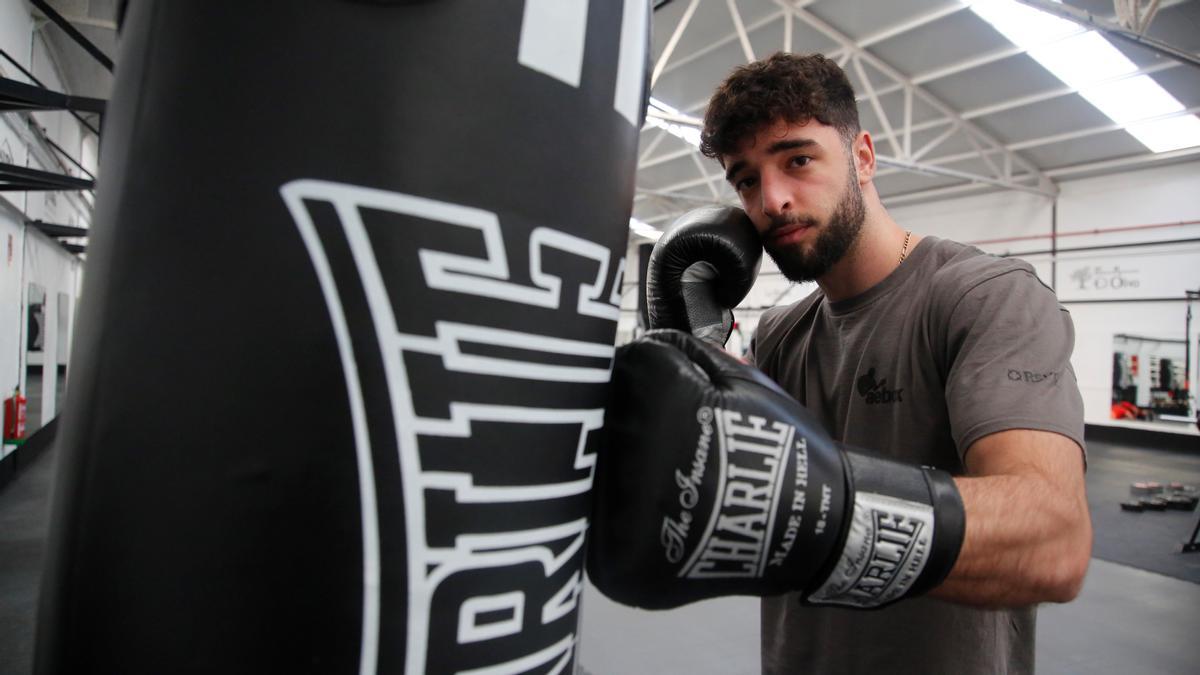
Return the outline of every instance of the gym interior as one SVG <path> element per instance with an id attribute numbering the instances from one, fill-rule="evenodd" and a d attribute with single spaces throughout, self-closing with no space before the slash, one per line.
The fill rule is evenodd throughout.
<path id="1" fill-rule="evenodd" d="M 112 671 L 69 669 L 38 645 L 70 600 L 68 590 L 46 590 L 82 555 L 112 578 L 111 587 L 91 591 L 97 644 L 118 639 L 130 606 L 160 613 L 196 594 L 169 590 L 185 584 L 223 594 L 226 578 L 253 564 L 254 537 L 304 539 L 303 545 L 260 561 L 265 568 L 344 545 L 368 557 L 353 438 L 374 438 L 376 404 L 347 397 L 346 353 L 363 327 L 331 310 L 375 303 L 373 291 L 344 295 L 337 266 L 361 254 L 351 233 L 340 248 L 329 244 L 329 219 L 348 205 L 433 218 L 431 202 L 318 182 L 326 155 L 349 183 L 382 167 L 421 165 L 432 195 L 487 181 L 449 162 L 405 157 L 406 148 L 436 156 L 459 152 L 417 140 L 430 117 L 485 139 L 506 134 L 487 107 L 533 110 L 499 79 L 489 91 L 439 107 L 415 107 L 407 91 L 373 95 L 390 87 L 340 23 L 329 23 L 329 43 L 280 46 L 313 2 L 213 9 L 211 20 L 180 28 L 171 68 L 150 69 L 167 39 L 153 29 L 175 0 L 0 0 L 0 385 L 5 403 L 0 475 L 0 674 Z M 448 81 L 491 60 L 511 60 L 554 86 L 593 87 L 593 68 L 609 68 L 602 95 L 614 122 L 592 124 L 550 101 L 536 105 L 537 126 L 570 128 L 560 147 L 530 148 L 531 162 L 576 153 L 603 155 L 595 175 L 544 168 L 542 194 L 521 196 L 521 187 L 479 187 L 496 203 L 543 198 L 568 181 L 581 206 L 554 203 L 559 217 L 597 210 L 622 222 L 601 243 L 545 229 L 545 270 L 565 268 L 562 250 L 601 262 L 599 276 L 578 281 L 579 310 L 609 345 L 528 338 L 527 313 L 488 308 L 521 297 L 515 283 L 500 282 L 475 312 L 487 326 L 473 333 L 437 319 L 441 301 L 420 296 L 393 321 L 423 335 L 398 342 L 413 373 L 432 378 L 431 354 L 483 371 L 543 349 L 547 372 L 578 362 L 583 383 L 613 351 L 647 331 L 646 272 L 656 244 L 681 216 L 699 207 L 739 204 L 722 166 L 699 153 L 699 135 L 710 94 L 732 69 L 778 52 L 822 53 L 843 68 L 856 92 L 861 126 L 873 136 L 879 199 L 902 229 L 1026 261 L 1069 313 L 1075 332 L 1070 360 L 1084 408 L 1087 501 L 1095 540 L 1083 590 L 1071 602 L 1042 604 L 1037 614 L 1037 673 L 1196 673 L 1195 636 L 1200 624 L 1200 430 L 1200 118 L 1200 3 L 1183 0 L 904 0 L 625 0 L 612 20 L 586 0 L 479 3 L 438 0 L 388 10 L 452 15 L 435 56 L 417 39 L 397 77 Z M 575 627 L 554 662 L 511 661 L 509 672 L 741 674 L 761 672 L 759 599 L 723 596 L 660 612 L 625 607 L 596 591 L 575 563 L 577 589 L 562 610 Z M 380 634 L 353 643 L 344 662 L 309 661 L 307 672 L 458 672 L 448 661 L 387 656 L 388 628 L 419 638 L 402 597 L 331 599 L 338 589 L 371 586 L 352 574 L 323 591 L 319 564 L 288 573 L 295 603 L 263 613 L 288 617 L 332 602 L 357 618 L 385 615 Z M 791 280 L 765 255 L 752 288 L 736 305 L 726 352 L 744 357 L 764 311 L 802 300 L 818 285 Z M 397 272 L 380 271 L 381 289 L 415 281 L 418 268 L 463 293 L 494 272 L 423 250 Z M 304 163 L 268 207 L 292 229 L 257 227 L 265 217 L 237 205 L 257 188 L 253 164 L 282 165 Z M 304 489 L 240 511 L 226 502 L 220 480 L 278 484 L 293 480 Z M 321 71 L 311 88 L 285 100 L 276 91 L 308 80 L 293 73 L 275 84 L 252 64 L 261 61 Z M 305 297 L 342 299 L 308 308 L 315 322 L 270 332 L 309 301 L 290 298 L 288 275 L 305 275 Z M 389 494 L 377 464 L 378 526 L 412 532 L 412 521 L 386 513 L 415 483 Z M 375 582 L 386 588 L 405 573 L 385 532 Z M 106 505 L 54 493 L 94 480 L 114 481 Z M 588 36 L 587 48 L 538 50 L 538 33 Z M 193 536 L 206 542 L 208 563 L 170 572 Z M 340 109 L 321 86 L 349 77 L 362 98 Z M 470 656 L 521 613 L 472 627 Z M 451 205 L 439 216 L 488 233 L 486 218 Z M 336 445 L 346 457 L 298 467 L 296 455 Z M 242 672 L 163 666 L 148 658 L 124 672 Z M 350 504 L 353 517 L 309 528 L 333 502 Z M 456 389 L 410 408 L 422 425 Z M 503 594 L 481 597 L 474 619 L 506 608 Z M 608 136 L 630 140 L 629 162 L 601 147 Z M 276 596 L 265 591 L 227 605 L 230 613 Z M 330 355 L 319 358 L 303 345 L 315 330 Z M 516 162 L 507 150 L 459 164 Z M 475 494 L 444 471 L 440 490 Z M 310 360 L 331 373 L 312 384 L 304 374 Z M 611 193 L 589 193 L 584 185 L 601 174 Z M 485 247 L 462 238 L 454 243 L 478 258 Z M 649 44 L 626 59 L 640 27 Z M 256 534 L 225 534 L 256 518 Z M 173 513 L 171 525 L 136 514 Z M 194 622 L 221 622 L 208 606 Z M 242 650 L 252 641 L 214 633 Z M 305 266 L 263 262 L 291 255 Z M 188 642 L 147 649 L 158 657 Z M 243 558 L 223 563 L 222 545 Z M 1043 376 L 1012 369 L 1017 381 Z M 413 239 L 433 242 L 424 225 Z M 83 518 L 74 530 L 54 522 Z M 475 339 L 475 355 L 456 350 Z"/>

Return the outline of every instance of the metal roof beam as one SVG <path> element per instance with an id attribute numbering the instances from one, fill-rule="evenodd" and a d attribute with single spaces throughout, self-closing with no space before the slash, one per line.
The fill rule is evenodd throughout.
<path id="1" fill-rule="evenodd" d="M 651 90 L 657 81 L 663 70 L 670 59 L 677 45 L 679 40 L 689 24 L 694 13 L 699 4 L 699 0 L 692 0 L 681 17 L 679 22 L 655 64 L 651 77 L 650 84 Z"/>
<path id="2" fill-rule="evenodd" d="M 1016 98 L 967 111 L 961 114 L 966 119 L 971 119 L 1025 106 L 1078 92 L 1078 88 L 1068 87 L 1062 87 L 1035 94 Z M 1146 75 L 1177 67 L 1180 63 L 1173 61 L 1162 61 L 1126 74 L 1098 81 L 1093 84 L 1103 84 L 1142 75 Z"/>
<path id="3" fill-rule="evenodd" d="M 987 54 L 913 76 L 911 80 L 914 84 L 921 85 L 1022 53 L 1023 49 L 1015 47 L 998 49 Z M 698 58 L 736 39 L 736 34 L 731 34 L 719 41 L 686 57 L 686 61 Z M 844 67 L 850 58 L 845 45 L 826 54 Z M 877 90 L 875 95 L 882 97 L 903 89 L 902 85 L 894 84 Z M 706 99 L 680 107 L 681 110 L 694 111 L 702 109 L 708 103 Z M 1163 0 L 1160 5 L 1160 10 L 1188 2 L 1190 0 Z M 779 13 L 764 18 L 750 27 L 752 31 L 779 17 Z M 879 41 L 870 36 L 852 44 L 861 48 Z M 1171 60 L 1170 65 L 1158 64 L 1152 67 L 1159 68 L 1172 67 L 1179 63 Z M 784 0 L 773 0 L 778 6 L 789 6 Z M 947 7 L 929 13 L 933 15 L 948 9 Z M 681 62 L 671 66 L 668 71 L 683 63 Z M 866 101 L 865 97 L 861 96 L 857 100 Z M 959 7 L 966 8 L 966 4 Z"/>
<path id="4" fill-rule="evenodd" d="M 662 129 L 658 129 L 658 133 L 650 141 L 639 156 L 638 166 L 640 169 L 667 136 L 671 135 Z"/>
<path id="5" fill-rule="evenodd" d="M 955 0 L 930 11 L 881 29 L 867 36 L 856 41 L 856 45 L 860 48 L 864 48 L 897 36 L 933 22 L 967 8 L 967 5 Z M 831 53 L 830 58 L 836 58 Z"/>
<path id="6" fill-rule="evenodd" d="M 1035 94 L 1014 98 L 962 112 L 961 117 L 966 120 L 970 120 L 1004 111 L 1016 109 L 1079 92 L 1076 88 L 1065 86 Z M 1098 81 L 1096 85 L 1142 75 L 1147 75 L 1178 67 L 1179 63 L 1170 59 L 1140 69 L 1105 80 Z M 952 119 L 943 117 L 913 124 L 910 131 L 914 133 L 955 123 Z"/>
<path id="7" fill-rule="evenodd" d="M 857 54 L 851 59 L 862 88 L 866 90 L 868 98 L 877 117 L 882 125 L 887 139 L 895 155 L 903 157 L 904 153 L 896 139 L 896 135 L 885 112 L 876 96 L 874 88 L 863 67 L 861 59 Z"/>
<path id="8" fill-rule="evenodd" d="M 701 49 L 695 51 L 672 62 L 664 68 L 663 73 L 669 72 L 722 48 L 738 39 L 737 33 L 733 32 Z M 751 32 L 769 24 L 783 16 L 785 12 L 781 10 L 766 16 L 746 27 L 747 32 Z"/>
<path id="9" fill-rule="evenodd" d="M 1055 143 L 1124 129 L 1129 124 L 1108 123 L 1088 128 L 1045 136 L 1009 144 L 1004 146 L 1005 150 L 1013 152 L 1021 150 L 1045 146 Z M 942 166 L 980 157 L 978 152 L 967 152 L 935 158 L 927 161 L 927 165 Z M 1135 121 L 1134 123 L 1147 122 L 1200 113 L 1200 106 L 1195 106 L 1183 110 Z M 1000 152 L 996 149 L 989 149 L 987 153 L 992 154 Z M 889 175 L 885 173 L 880 175 Z"/>
<path id="10" fill-rule="evenodd" d="M 889 208 L 909 203 L 929 201 L 938 198 L 961 196 L 970 193 L 994 188 L 989 185 L 981 183 L 963 183 L 954 185 L 920 190 L 882 197 L 882 201 Z"/>
<path id="11" fill-rule="evenodd" d="M 1000 148 L 1004 147 L 998 141 L 968 121 L 963 119 L 960 114 L 900 73 L 893 67 L 864 49 L 857 47 L 851 39 L 830 25 L 806 10 L 797 10 L 797 16 L 807 24 L 855 53 L 857 57 L 878 70 L 904 88 L 912 91 L 914 96 L 918 97 L 946 117 L 955 120 L 969 138 L 973 137 L 991 147 Z M 1038 181 L 1046 190 L 1053 191 L 1051 180 L 1041 173 L 1035 165 L 1011 151 L 1004 149 L 1005 153 L 1011 155 L 1012 162 L 1039 177 Z"/>
<path id="12" fill-rule="evenodd" d="M 973 185 L 981 185 L 1028 192 L 1045 196 L 1052 196 L 1057 193 L 1037 184 L 1031 185 L 1027 183 L 1032 180 L 1039 181 L 1040 175 L 1027 173 L 1007 179 L 981 175 L 952 169 L 927 163 L 914 162 L 878 154 L 876 158 L 879 164 L 897 169 L 929 175 L 962 179 Z M 654 190 L 637 190 L 641 194 L 680 199 L 696 203 L 721 203 L 723 197 L 714 188 L 714 182 L 723 179 L 723 173 L 718 171 L 698 178 L 680 182 Z M 713 199 L 707 199 L 693 195 L 682 195 L 679 191 L 697 187 L 707 185 L 713 195 Z M 656 222 L 654 217 L 641 219 L 648 223 Z"/>
<path id="13" fill-rule="evenodd" d="M 913 161 L 919 160 L 954 134 L 960 131 L 960 127 L 952 123 L 952 126 L 940 135 L 929 142 L 918 151 L 909 157 Z"/>
<path id="14" fill-rule="evenodd" d="M 1044 12 L 1073 22 L 1085 28 L 1097 30 L 1107 36 L 1137 45 L 1194 67 L 1200 67 L 1200 55 L 1177 48 L 1165 42 L 1148 37 L 1142 34 L 1101 18 L 1085 10 L 1061 3 L 1056 3 L 1049 0 L 1016 0 L 1021 3 Z"/>
<path id="15" fill-rule="evenodd" d="M 706 184 L 724 180 L 724 174 L 721 170 L 702 177 L 693 179 L 686 180 L 657 188 L 656 192 L 667 193 L 673 193 L 679 191 L 702 186 Z"/>
<path id="16" fill-rule="evenodd" d="M 790 9 L 785 11 L 784 22 L 784 43 L 783 50 L 788 53 L 793 52 L 793 42 L 794 16 Z"/>
<path id="17" fill-rule="evenodd" d="M 1006 146 L 1009 150 L 1017 150 L 1048 145 L 1054 143 L 1123 129 L 1131 124 L 1123 124 L 1114 122 L 1089 128 L 1012 143 Z M 1200 106 L 1194 106 L 1184 110 L 1138 120 L 1133 123 L 1155 121 L 1188 115 L 1193 115 L 1200 111 Z"/>
<path id="18" fill-rule="evenodd" d="M 1014 45 L 996 50 L 983 55 L 941 68 L 916 75 L 912 79 L 913 83 L 920 85 L 940 79 L 1023 53 L 1027 51 Z M 899 90 L 900 86 L 894 85 L 876 91 L 877 95 L 881 97 Z M 1164 8 L 1180 4 L 1189 0 L 1167 0 L 1160 5 Z"/>
<path id="19" fill-rule="evenodd" d="M 958 178 L 974 183 L 984 184 L 996 187 L 1033 193 L 1049 197 L 1054 197 L 1057 191 L 1023 183 L 1016 179 L 1003 179 L 950 169 L 942 167 L 903 160 L 886 156 L 876 155 L 877 163 L 911 172 L 944 177 Z"/>
<path id="20" fill-rule="evenodd" d="M 698 173 L 704 178 L 704 183 L 714 200 L 719 198 L 719 190 L 714 184 L 714 179 L 712 175 L 708 174 L 705 167 L 700 154 L 695 152 L 690 154 Z M 719 174 L 723 180 L 723 174 Z"/>
<path id="21" fill-rule="evenodd" d="M 933 70 L 915 75 L 909 80 L 916 85 L 923 85 L 933 81 L 992 63 L 1027 51 L 1014 45 L 1009 47 L 1004 47 L 982 55 L 968 59 Z M 904 85 L 895 84 L 878 90 L 877 95 L 882 96 L 902 90 Z"/>
<path id="22" fill-rule="evenodd" d="M 1149 153 L 1108 160 L 1104 160 L 1075 165 L 1048 170 L 1047 173 L 1057 178 L 1093 171 L 1118 169 L 1177 160 L 1200 156 L 1200 146 L 1161 153 Z"/>
<path id="23" fill-rule="evenodd" d="M 784 28 L 785 36 L 784 48 L 791 53 L 791 19 L 796 11 L 813 4 L 818 0 L 795 0 L 791 2 L 784 0 L 774 0 L 775 5 L 779 5 L 780 11 L 769 14 L 753 23 L 743 27 L 746 36 L 777 19 L 784 18 L 788 20 Z M 708 45 L 676 60 L 670 65 L 666 66 L 662 72 L 670 72 L 681 66 L 714 52 L 730 43 L 743 37 L 735 28 L 731 33 Z M 679 110 L 693 110 L 704 107 L 708 100 L 697 104 L 693 103 L 688 106 Z M 743 51 L 748 50 L 743 42 Z M 751 55 L 750 61 L 754 60 Z"/>
<path id="24" fill-rule="evenodd" d="M 727 6 L 730 13 L 733 24 L 747 62 L 750 63 L 756 60 L 753 50 L 749 40 L 747 31 L 735 4 L 735 0 L 727 0 Z"/>
<path id="25" fill-rule="evenodd" d="M 101 65 L 111 73 L 114 69 L 113 60 L 75 27 L 45 0 L 28 0 L 32 5 L 42 12 L 45 17 L 57 25 L 69 38 L 75 42 L 97 61 Z"/>
<path id="26" fill-rule="evenodd" d="M 676 200 L 702 204 L 713 204 L 716 200 L 706 197 L 700 197 L 695 195 L 659 190 L 653 190 L 638 188 L 635 195 L 635 202 L 645 198 L 654 198 L 670 200 Z"/>
<path id="27" fill-rule="evenodd" d="M 693 147 L 689 145 L 685 148 L 672 151 L 653 157 L 639 163 L 637 168 L 640 169 L 648 168 L 691 155 L 697 154 L 697 150 Z"/>
<path id="28" fill-rule="evenodd" d="M 1200 147 L 1193 147 L 1162 153 L 1149 153 L 1114 159 L 1091 162 L 1046 170 L 1044 173 L 1056 179 L 1063 179 L 1083 173 L 1142 167 L 1149 165 L 1196 158 L 1200 158 Z M 960 196 L 992 187 L 981 183 L 967 183 L 921 190 L 883 197 L 883 201 L 890 207 L 907 203 L 927 201 L 937 198 Z M 1026 174 L 1013 178 L 1017 180 L 1030 177 Z"/>

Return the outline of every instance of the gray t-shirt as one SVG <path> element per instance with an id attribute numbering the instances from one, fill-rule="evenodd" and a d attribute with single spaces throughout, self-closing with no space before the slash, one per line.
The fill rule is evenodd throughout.
<path id="1" fill-rule="evenodd" d="M 820 418 L 836 440 L 885 455 L 962 474 L 964 454 L 975 441 L 991 433 L 1016 428 L 1045 430 L 1065 435 L 1083 447 L 1082 402 L 1069 360 L 1075 338 L 1069 314 L 1023 260 L 997 258 L 956 242 L 926 236 L 891 276 L 855 298 L 830 303 L 819 290 L 797 303 L 763 313 L 748 358 Z M 921 596 L 874 611 L 802 606 L 795 595 L 764 599 L 762 607 L 762 664 L 764 673 L 1032 673 L 1036 608 L 982 611 Z"/>

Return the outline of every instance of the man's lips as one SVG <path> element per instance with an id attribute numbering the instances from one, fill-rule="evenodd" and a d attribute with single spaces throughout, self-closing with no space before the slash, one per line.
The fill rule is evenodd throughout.
<path id="1" fill-rule="evenodd" d="M 802 239 L 807 231 L 812 229 L 812 225 L 797 223 L 789 223 L 784 225 L 772 228 L 769 233 L 769 239 L 773 245 L 786 245 Z"/>

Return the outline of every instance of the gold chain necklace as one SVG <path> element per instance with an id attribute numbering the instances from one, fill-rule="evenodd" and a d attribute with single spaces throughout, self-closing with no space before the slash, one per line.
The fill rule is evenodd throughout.
<path id="1" fill-rule="evenodd" d="M 911 233 L 911 231 L 906 231 L 905 237 L 902 250 L 900 255 L 899 262 L 903 263 L 906 257 L 908 249 Z"/>

